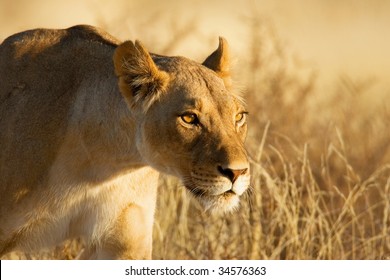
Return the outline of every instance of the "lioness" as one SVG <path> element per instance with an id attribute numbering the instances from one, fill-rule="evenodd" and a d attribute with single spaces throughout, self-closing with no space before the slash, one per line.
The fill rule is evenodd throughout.
<path id="1" fill-rule="evenodd" d="M 23 32 L 7 38 L 0 47 L 0 256 L 15 249 L 32 250 L 54 245 L 67 239 L 80 236 L 86 238 L 88 246 L 81 257 L 93 259 L 150 259 L 152 251 L 152 231 L 157 192 L 158 172 L 164 172 L 179 177 L 184 185 L 208 210 L 229 211 L 238 206 L 239 198 L 248 187 L 250 178 L 247 154 L 243 145 L 247 128 L 245 106 L 239 97 L 232 93 L 227 42 L 220 37 L 219 46 L 201 65 L 183 57 L 169 57 L 149 53 L 140 42 L 120 42 L 102 30 L 89 26 L 75 26 L 68 29 L 58 30 L 39 29 Z"/>

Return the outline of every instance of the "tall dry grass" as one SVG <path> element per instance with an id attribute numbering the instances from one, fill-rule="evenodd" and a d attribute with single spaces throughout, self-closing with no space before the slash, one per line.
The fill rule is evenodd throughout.
<path id="1" fill-rule="evenodd" d="M 242 86 L 250 111 L 250 123 L 247 144 L 250 155 L 252 178 L 251 188 L 242 200 L 240 209 L 234 213 L 220 216 L 209 216 L 196 202 L 192 201 L 177 179 L 163 175 L 160 181 L 159 195 L 154 232 L 154 245 L 153 258 L 159 259 L 390 259 L 390 155 L 389 146 L 390 102 L 377 96 L 384 96 L 375 91 L 375 83 L 370 80 L 355 80 L 345 75 L 333 83 L 333 91 L 324 96 L 324 90 L 318 87 L 316 71 L 303 63 L 291 53 L 270 23 L 257 16 L 244 19 L 249 31 L 246 37 L 248 47 L 247 52 L 238 58 L 236 76 Z M 34 255 L 11 255 L 22 258 L 52 258 L 73 259 L 82 248 L 82 243 L 76 240 L 65 244 L 46 254 Z M 191 34 L 194 23 L 190 22 L 188 26 L 167 41 L 160 49 L 172 51 L 185 38 Z"/>

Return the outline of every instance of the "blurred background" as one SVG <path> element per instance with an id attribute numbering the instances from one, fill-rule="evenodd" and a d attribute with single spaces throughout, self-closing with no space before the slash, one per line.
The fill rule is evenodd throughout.
<path id="1" fill-rule="evenodd" d="M 320 69 L 325 78 L 333 78 L 341 72 L 362 77 L 367 75 L 387 78 L 386 73 L 390 68 L 390 61 L 387 57 L 390 46 L 390 38 L 388 31 L 390 24 L 390 0 L 374 0 L 370 1 L 358 0 L 329 1 L 323 0 L 312 1 L 306 0 L 285 1 L 281 0 L 257 0 L 229 1 L 215 0 L 211 1 L 201 0 L 186 1 L 170 0 L 165 1 L 149 0 L 142 1 L 128 0 L 105 1 L 101 0 L 68 1 L 46 0 L 0 0 L 0 41 L 14 33 L 38 27 L 63 28 L 82 23 L 102 26 L 107 28 L 109 32 L 121 39 L 136 39 L 162 44 L 187 27 L 191 27 L 192 31 L 173 52 L 199 56 L 208 50 L 211 38 L 222 35 L 231 41 L 231 46 L 237 55 L 245 51 L 248 33 L 248 20 L 255 17 L 276 29 L 283 42 L 305 61 Z"/>
<path id="2" fill-rule="evenodd" d="M 182 55 L 201 62 L 217 47 L 217 36 L 224 36 L 229 41 L 234 63 L 234 77 L 239 91 L 247 98 L 250 114 L 250 125 L 247 144 L 252 166 L 252 186 L 237 212 L 226 216 L 210 216 L 188 197 L 178 181 L 170 177 L 162 176 L 155 227 L 154 258 L 163 259 L 380 259 L 390 258 L 390 97 L 390 34 L 390 0 L 316 0 L 297 0 L 293 1 L 273 0 L 211 1 L 201 0 L 187 1 L 171 0 L 119 1 L 87 0 L 83 1 L 17 0 L 0 0 L 0 42 L 13 33 L 35 28 L 64 28 L 78 24 L 89 24 L 99 26 L 120 39 L 140 39 L 151 52 L 167 55 Z M 35 255 L 15 254 L 10 258 L 74 258 L 82 249 L 82 241 L 75 240 L 44 254 Z"/>

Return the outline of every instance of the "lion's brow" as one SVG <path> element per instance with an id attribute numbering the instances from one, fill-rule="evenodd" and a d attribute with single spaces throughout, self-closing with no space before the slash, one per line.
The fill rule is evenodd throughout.
<path id="1" fill-rule="evenodd" d="M 190 98 L 185 101 L 184 102 L 184 109 L 188 109 L 188 110 L 192 109 L 196 109 L 200 111 L 202 110 L 203 106 L 203 100 L 200 98 Z"/>

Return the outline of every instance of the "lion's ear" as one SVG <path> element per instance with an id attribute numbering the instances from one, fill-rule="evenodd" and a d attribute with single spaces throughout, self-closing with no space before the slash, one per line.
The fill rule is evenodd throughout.
<path id="1" fill-rule="evenodd" d="M 228 44 L 225 38 L 221 37 L 219 37 L 219 45 L 217 49 L 209 56 L 206 59 L 203 63 L 203 65 L 216 72 L 218 76 L 222 78 L 227 88 L 230 88 L 232 83 L 231 79 L 230 70 L 230 64 L 229 49 Z"/>
<path id="2" fill-rule="evenodd" d="M 169 76 L 166 72 L 159 70 L 149 53 L 142 44 L 138 41 L 134 43 L 130 41 L 126 41 L 116 48 L 113 59 L 114 60 L 115 72 L 119 79 L 119 87 L 122 94 L 125 98 L 128 104 L 132 107 L 141 105 L 145 111 L 149 108 L 152 103 L 165 91 L 169 80 Z"/>

